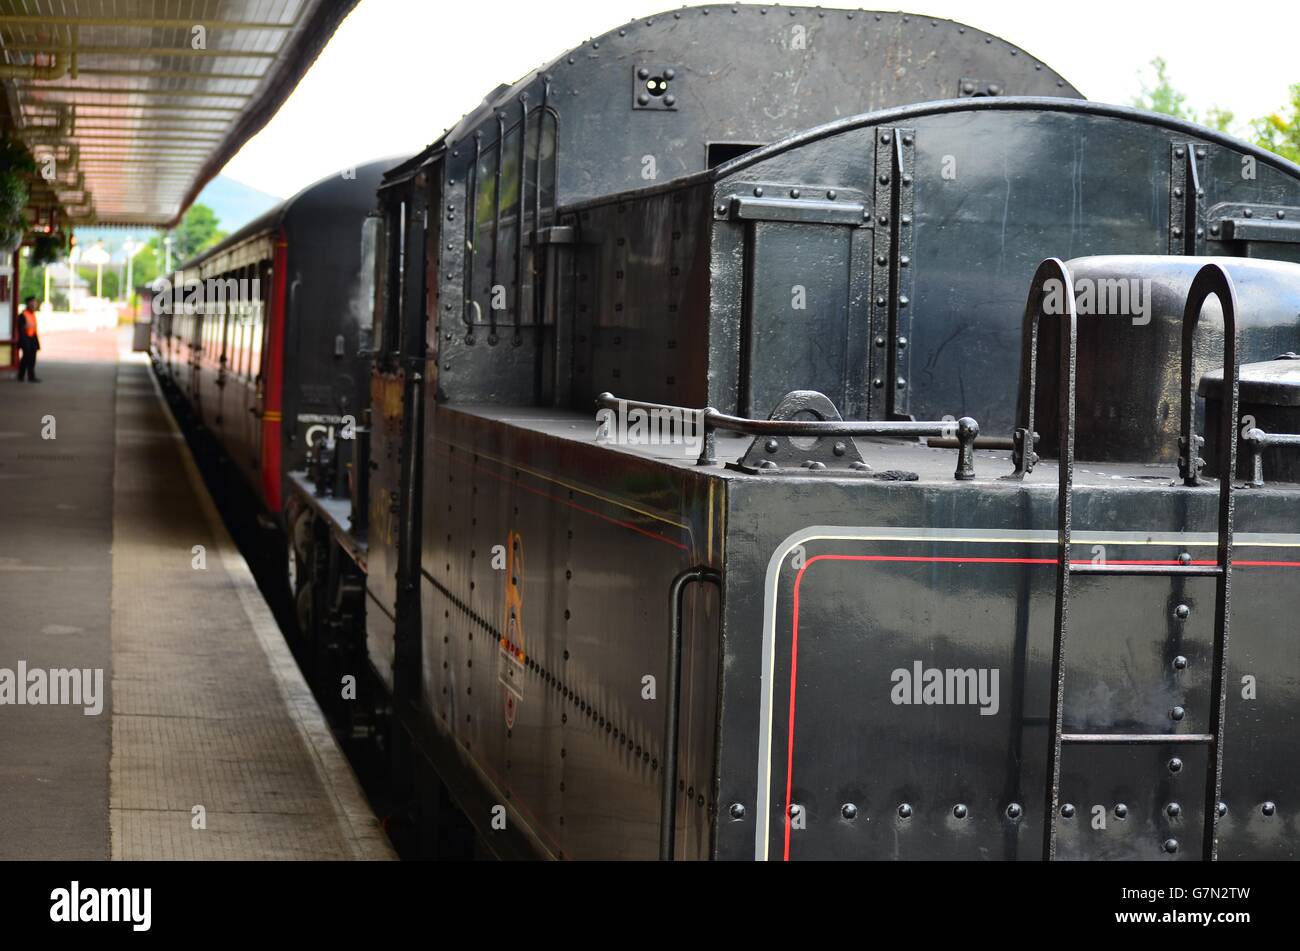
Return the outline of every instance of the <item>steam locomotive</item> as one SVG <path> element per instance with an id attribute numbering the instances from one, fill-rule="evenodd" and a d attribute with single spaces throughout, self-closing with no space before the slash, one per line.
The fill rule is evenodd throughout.
<path id="1" fill-rule="evenodd" d="M 454 802 L 494 854 L 561 858 L 1215 859 L 1297 857 L 1298 769 L 1286 725 L 1300 715 L 1300 662 L 1289 621 L 1299 614 L 1296 409 L 1300 399 L 1300 167 L 1222 134 L 1168 117 L 1091 102 L 1030 53 L 962 24 L 907 14 L 711 5 L 631 22 L 497 91 L 426 150 L 382 172 L 368 218 L 337 180 L 295 200 L 343 202 L 312 255 L 268 258 L 270 295 L 254 409 L 283 412 L 283 427 L 260 433 L 262 496 L 321 700 L 359 729 L 379 729 L 417 804 Z M 155 323 L 156 365 L 194 418 L 209 425 L 226 344 L 204 357 L 202 324 Z M 339 676 L 373 674 L 360 700 L 338 700 Z M 308 438 L 303 412 L 338 417 Z M 216 269 L 241 238 L 196 263 Z"/>

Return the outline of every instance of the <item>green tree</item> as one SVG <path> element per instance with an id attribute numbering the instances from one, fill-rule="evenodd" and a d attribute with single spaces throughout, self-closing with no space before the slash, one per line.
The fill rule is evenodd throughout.
<path id="1" fill-rule="evenodd" d="M 172 249 L 174 266 L 189 259 L 220 242 L 228 235 L 219 228 L 219 221 L 210 207 L 200 204 L 194 204 L 186 213 L 177 229 L 172 233 L 173 241 Z"/>
<path id="2" fill-rule="evenodd" d="M 1229 132 L 1235 118 L 1233 112 L 1214 105 L 1202 114 L 1188 104 L 1186 96 L 1175 87 L 1169 77 L 1166 60 L 1157 56 L 1150 64 L 1154 72 L 1154 83 L 1149 84 L 1145 78 L 1141 79 L 1142 93 L 1131 101 L 1135 107 L 1194 122 L 1225 133 Z"/>
<path id="3" fill-rule="evenodd" d="M 1141 81 L 1142 93 L 1133 99 L 1132 103 L 1135 107 L 1187 120 L 1194 121 L 1194 113 L 1186 106 L 1186 97 L 1173 86 L 1167 74 L 1167 62 L 1161 57 L 1156 57 L 1150 64 L 1154 71 L 1155 77 L 1154 84 L 1149 85 L 1144 77 Z"/>
<path id="4" fill-rule="evenodd" d="M 1252 141 L 1258 146 L 1273 152 L 1293 162 L 1300 163 L 1300 82 L 1289 87 L 1289 102 L 1283 109 L 1270 115 L 1253 120 L 1250 125 Z"/>

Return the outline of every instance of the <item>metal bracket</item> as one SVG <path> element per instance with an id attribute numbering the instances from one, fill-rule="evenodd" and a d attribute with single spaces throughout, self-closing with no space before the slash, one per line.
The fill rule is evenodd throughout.
<path id="1" fill-rule="evenodd" d="M 914 199 L 913 194 L 914 130 L 881 128 L 876 132 L 875 223 L 878 227 L 873 255 L 871 291 L 871 313 L 872 345 L 869 366 L 871 381 L 869 404 L 871 418 L 907 416 L 909 408 L 910 348 L 912 313 L 913 268 L 912 264 Z"/>
<path id="2" fill-rule="evenodd" d="M 1005 84 L 1000 81 L 993 81 L 964 77 L 960 80 L 959 89 L 959 98 L 990 97 L 1005 94 Z"/>
<path id="3" fill-rule="evenodd" d="M 1290 243 L 1300 243 L 1300 207 L 1258 203 L 1224 203 L 1211 209 L 1207 223 L 1211 240 L 1224 241 Z"/>
<path id="4" fill-rule="evenodd" d="M 733 196 L 726 212 L 730 220 L 741 221 L 749 220 L 824 224 L 860 227 L 869 224 L 870 212 L 862 202 L 839 202 L 832 200 L 789 198 L 770 198 Z M 797 194 L 801 193 L 799 189 L 791 189 Z"/>
<path id="5" fill-rule="evenodd" d="M 1185 255 L 1204 255 L 1205 238 L 1204 217 L 1204 189 L 1201 184 L 1199 168 L 1208 157 L 1208 147 L 1194 142 L 1171 142 L 1169 235 L 1168 248 L 1170 254 Z"/>
<path id="6" fill-rule="evenodd" d="M 632 100 L 632 109 L 639 110 L 677 111 L 677 68 L 666 65 L 639 64 L 633 67 Z"/>
<path id="7" fill-rule="evenodd" d="M 849 473 L 869 473 L 871 467 L 865 462 L 852 437 L 803 437 L 812 440 L 811 445 L 801 448 L 793 440 L 801 437 L 759 435 L 755 438 L 742 458 L 727 467 L 750 474 L 803 471 L 807 474 L 833 472 L 838 475 Z M 803 413 L 811 414 L 817 421 L 841 421 L 842 417 L 830 399 L 817 391 L 793 391 L 785 396 L 769 416 L 769 420 L 793 420 Z"/>

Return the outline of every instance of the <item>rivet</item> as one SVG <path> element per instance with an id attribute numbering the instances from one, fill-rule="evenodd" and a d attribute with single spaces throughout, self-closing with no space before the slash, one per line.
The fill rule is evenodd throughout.
<path id="1" fill-rule="evenodd" d="M 873 382 L 873 387 L 878 388 L 883 387 L 883 380 L 879 378 L 875 378 L 872 382 Z"/>
<path id="2" fill-rule="evenodd" d="M 856 816 L 858 811 L 856 805 L 849 803 L 845 803 L 841 809 L 841 814 L 844 819 L 852 821 Z"/>
<path id="3" fill-rule="evenodd" d="M 1172 230 L 1172 234 L 1175 238 L 1181 236 L 1182 232 L 1180 228 L 1174 227 Z"/>
<path id="4" fill-rule="evenodd" d="M 888 261 L 887 256 L 883 255 L 879 255 L 877 258 L 877 264 L 882 266 L 887 265 Z"/>
<path id="5" fill-rule="evenodd" d="M 1227 814 L 1228 810 L 1227 804 L 1221 801 L 1216 806 L 1216 815 L 1221 818 Z"/>
<path id="6" fill-rule="evenodd" d="M 1175 609 L 1175 614 L 1178 619 L 1182 620 L 1187 618 L 1190 613 L 1190 607 L 1186 604 L 1179 604 Z"/>
<path id="7" fill-rule="evenodd" d="M 1178 817 L 1181 813 L 1181 805 L 1175 802 L 1167 805 L 1166 810 L 1167 815 L 1171 817 Z"/>
<path id="8" fill-rule="evenodd" d="M 779 447 L 779 442 L 774 438 L 769 438 L 764 444 L 764 449 L 769 453 L 775 453 Z"/>
<path id="9" fill-rule="evenodd" d="M 1180 187 L 1175 188 L 1173 193 L 1175 197 L 1183 197 L 1183 189 Z"/>
<path id="10" fill-rule="evenodd" d="M 886 343 L 886 339 L 882 336 L 877 336 L 874 341 L 875 346 L 883 348 Z"/>
<path id="11" fill-rule="evenodd" d="M 1217 236 L 1221 230 L 1219 225 L 1212 225 L 1210 229 L 1210 233 Z"/>
<path id="12" fill-rule="evenodd" d="M 1174 706 L 1170 711 L 1170 716 L 1173 721 L 1181 721 L 1185 715 L 1185 709 L 1181 706 Z"/>
<path id="13" fill-rule="evenodd" d="M 965 819 L 968 814 L 968 807 L 963 804 L 959 804 L 954 807 L 953 812 L 954 817 L 958 819 Z"/>
<path id="14" fill-rule="evenodd" d="M 913 135 L 905 135 L 903 138 L 903 144 L 907 146 L 912 145 L 913 141 Z"/>
<path id="15" fill-rule="evenodd" d="M 716 208 L 716 213 L 721 215 L 726 213 L 726 206 L 720 203 Z"/>
<path id="16" fill-rule="evenodd" d="M 879 176 L 879 180 L 881 184 L 888 184 L 890 180 L 890 177 L 888 173 L 883 173 Z"/>
<path id="17" fill-rule="evenodd" d="M 1252 218 L 1254 213 L 1252 209 L 1246 208 L 1243 213 L 1246 218 Z"/>
<path id="18" fill-rule="evenodd" d="M 897 346 L 899 350 L 903 350 L 907 348 L 908 344 L 908 339 L 904 336 L 900 336 L 897 342 Z"/>
<path id="19" fill-rule="evenodd" d="M 1186 656 L 1179 655 L 1174 658 L 1173 663 L 1174 668 L 1178 670 L 1184 670 L 1187 666 L 1188 662 Z"/>
<path id="20" fill-rule="evenodd" d="M 743 820 L 746 814 L 746 810 L 744 805 L 740 803 L 733 803 L 729 808 L 729 815 L 733 821 L 739 821 Z"/>
<path id="21" fill-rule="evenodd" d="M 1164 851 L 1167 853 L 1172 854 L 1177 852 L 1179 848 L 1179 844 L 1177 840 L 1173 838 L 1168 838 L 1163 844 Z"/>
<path id="22" fill-rule="evenodd" d="M 1180 772 L 1183 766 L 1183 763 L 1181 759 L 1177 757 L 1173 757 L 1168 762 L 1168 768 L 1171 773 L 1176 773 Z"/>
<path id="23" fill-rule="evenodd" d="M 911 805 L 907 803 L 903 803 L 897 808 L 898 816 L 903 819 L 908 819 L 912 816 L 913 812 Z"/>
<path id="24" fill-rule="evenodd" d="M 1276 809 L 1275 803 L 1271 801 L 1267 801 L 1262 806 L 1261 810 L 1264 816 L 1274 816 Z"/>
<path id="25" fill-rule="evenodd" d="M 826 195 L 829 200 L 835 200 L 837 196 L 837 192 L 833 189 L 827 191 Z"/>
<path id="26" fill-rule="evenodd" d="M 1184 157 L 1185 153 L 1185 148 L 1179 147 L 1175 149 L 1175 157 L 1180 158 Z"/>
<path id="27" fill-rule="evenodd" d="M 761 197 L 764 193 L 764 189 L 760 186 L 756 186 L 753 190 L 753 194 L 757 197 Z"/>
<path id="28" fill-rule="evenodd" d="M 1011 820 L 1019 819 L 1023 813 L 1023 810 L 1020 804 L 1016 803 L 1012 803 L 1007 806 L 1006 814 Z"/>
<path id="29" fill-rule="evenodd" d="M 647 79 L 649 76 L 649 71 L 646 67 L 642 67 L 637 70 L 637 74 L 640 79 Z"/>
<path id="30" fill-rule="evenodd" d="M 789 193 L 791 198 L 799 198 L 801 194 L 799 188 L 792 188 Z"/>
<path id="31" fill-rule="evenodd" d="M 905 378 L 900 376 L 896 381 L 896 386 L 899 388 L 903 388 L 906 386 L 906 382 Z"/>
<path id="32" fill-rule="evenodd" d="M 1178 559 L 1177 559 L 1180 565 L 1189 565 L 1192 561 L 1191 553 L 1183 552 L 1179 554 Z"/>
<path id="33" fill-rule="evenodd" d="M 837 456 L 844 456 L 847 450 L 847 446 L 841 441 L 837 441 L 833 447 L 833 453 Z"/>
<path id="34" fill-rule="evenodd" d="M 675 96 L 671 94 L 664 96 L 664 102 L 666 106 L 670 107 L 675 105 Z"/>
<path id="35" fill-rule="evenodd" d="M 880 141 L 885 144 L 891 143 L 891 136 L 889 132 L 883 132 L 880 137 Z"/>
<path id="36" fill-rule="evenodd" d="M 1115 806 L 1114 811 L 1116 818 L 1125 819 L 1128 814 L 1128 808 L 1125 804 L 1121 803 Z"/>
<path id="37" fill-rule="evenodd" d="M 1066 803 L 1060 809 L 1061 816 L 1068 819 L 1073 817 L 1075 814 L 1075 808 L 1073 804 Z"/>

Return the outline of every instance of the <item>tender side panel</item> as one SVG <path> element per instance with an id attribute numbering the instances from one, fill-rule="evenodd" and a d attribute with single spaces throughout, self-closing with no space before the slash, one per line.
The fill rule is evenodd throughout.
<path id="1" fill-rule="evenodd" d="M 694 472 L 440 408 L 434 438 L 426 444 L 426 525 L 423 572 L 425 698 L 438 729 L 455 738 L 463 760 L 504 797 L 501 801 L 530 826 L 554 856 L 652 858 L 658 851 L 670 583 L 684 567 L 709 561 L 709 483 Z M 678 856 L 706 856 L 714 804 L 710 788 L 717 671 L 717 594 L 697 588 L 685 601 Z"/>

